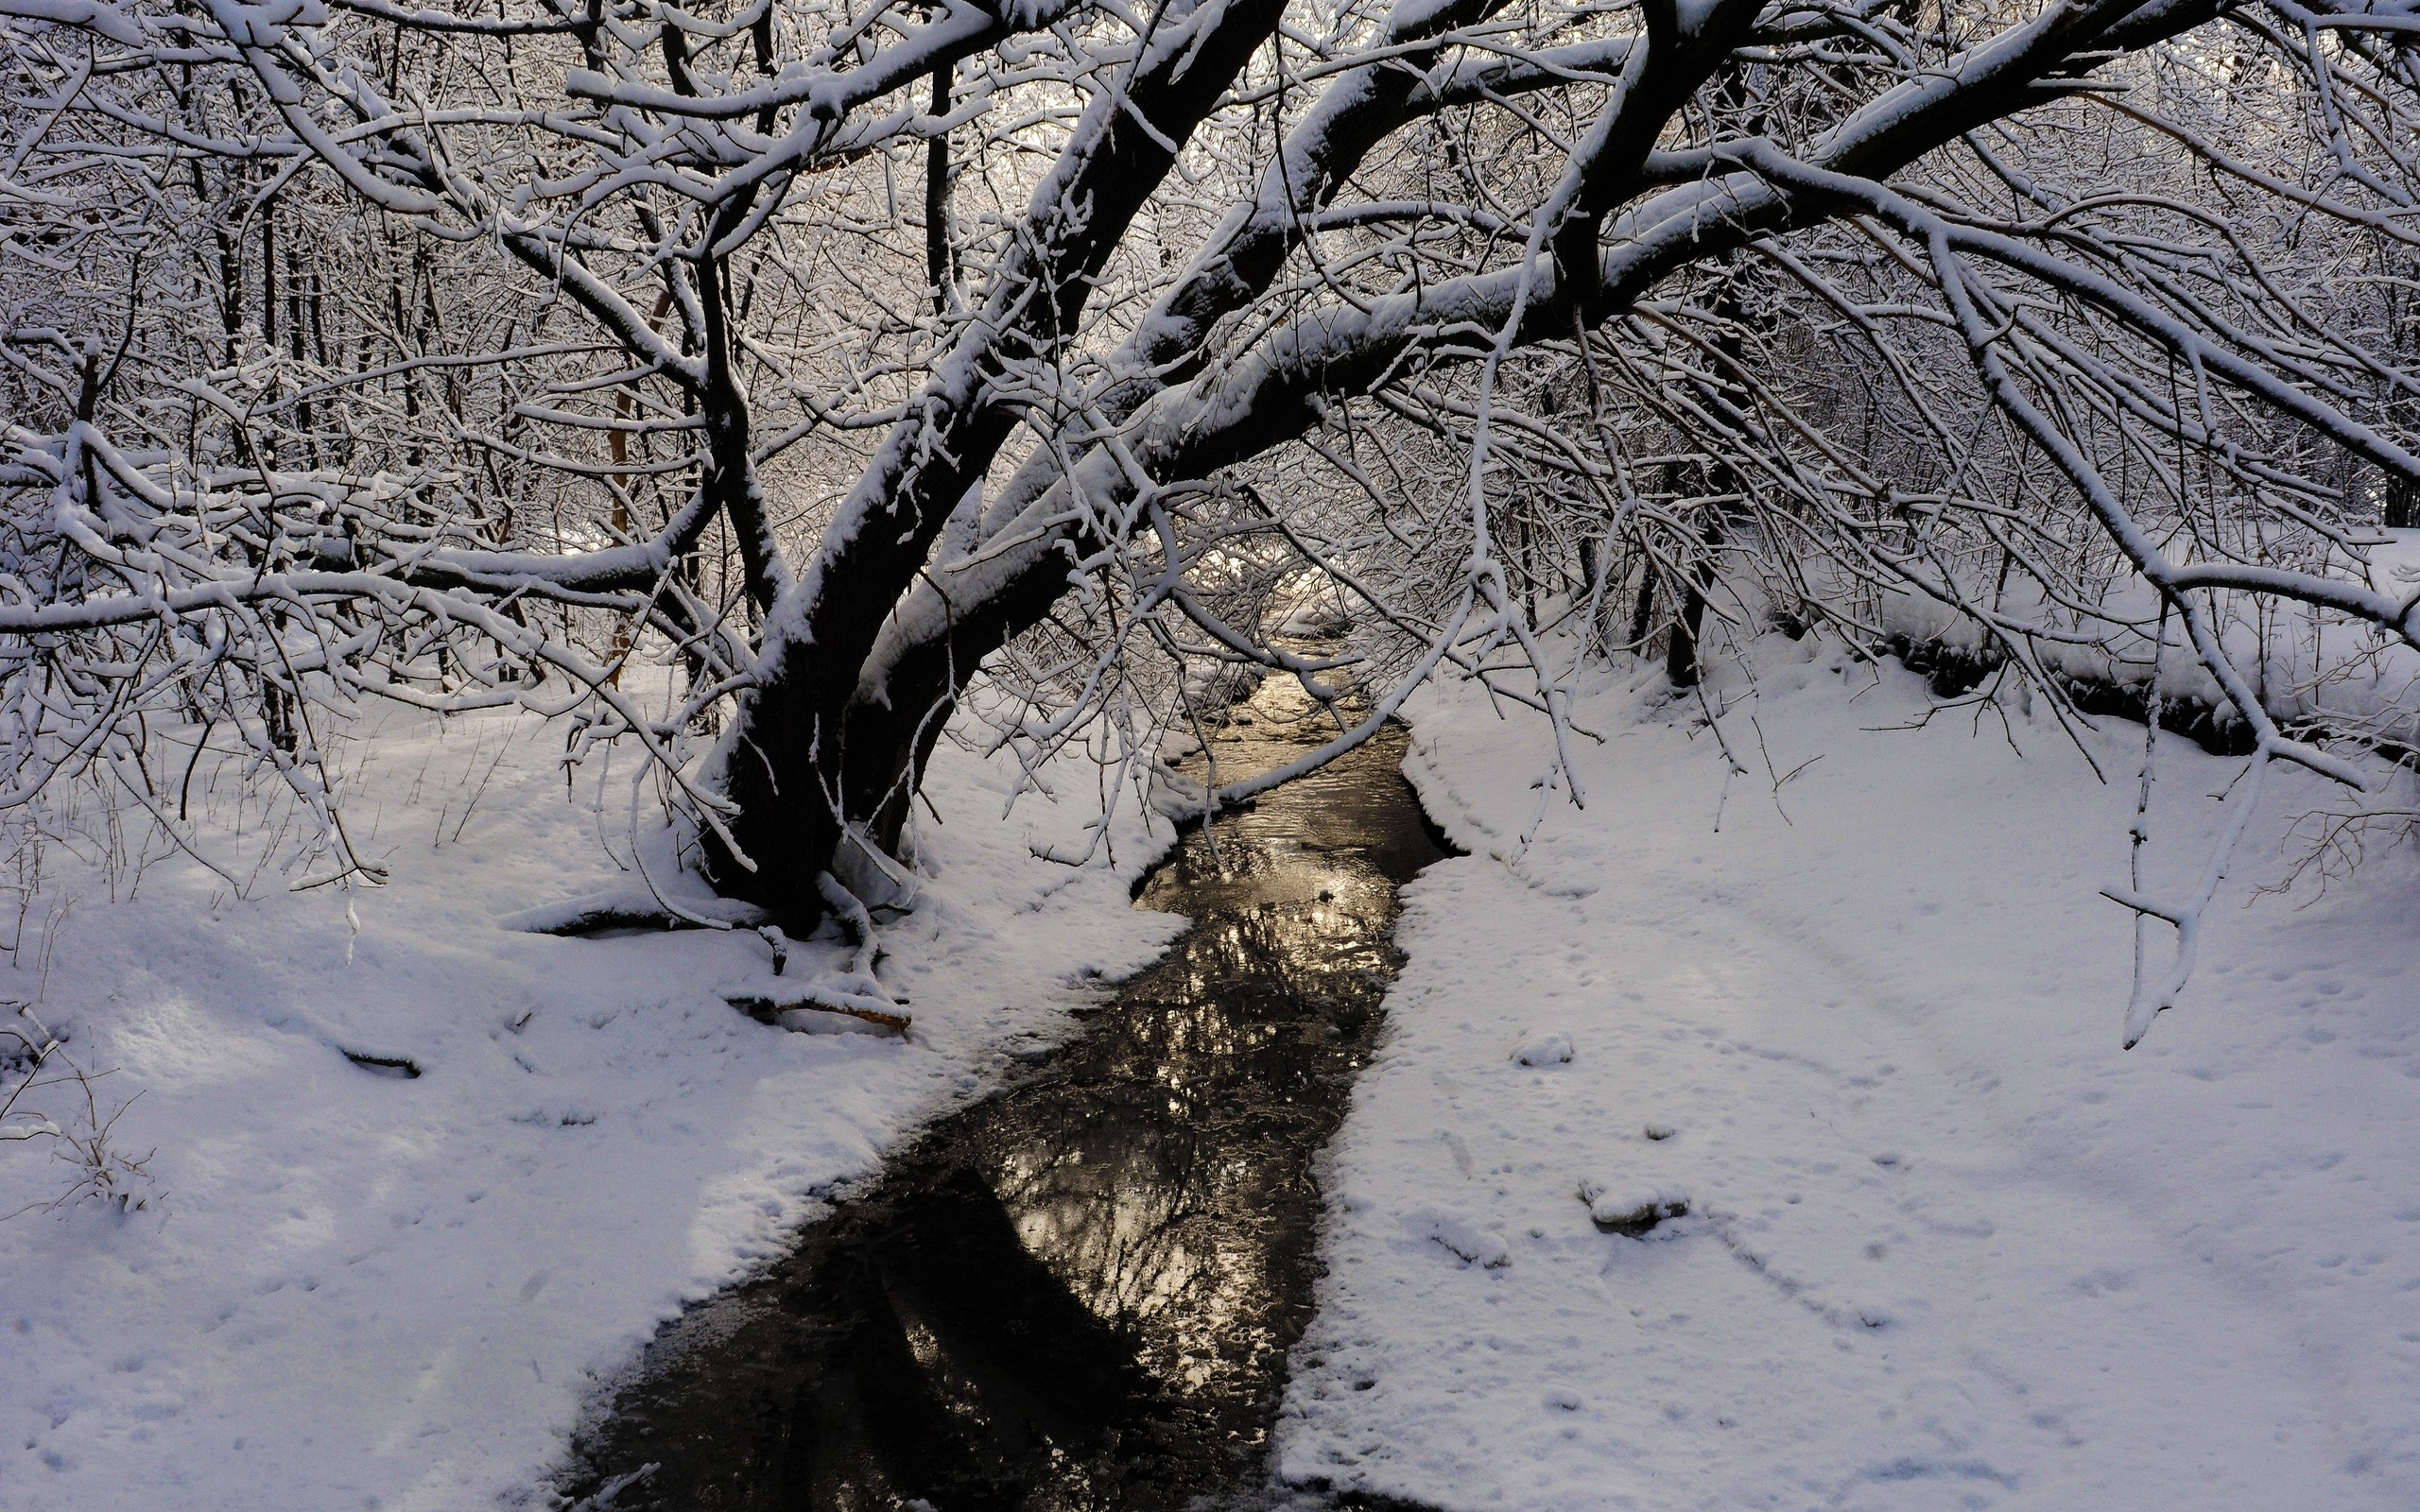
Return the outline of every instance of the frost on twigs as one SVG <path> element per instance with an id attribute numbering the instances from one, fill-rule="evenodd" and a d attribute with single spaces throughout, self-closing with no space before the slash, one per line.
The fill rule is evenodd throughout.
<path id="1" fill-rule="evenodd" d="M 769 948 L 772 972 L 783 981 L 768 994 L 735 996 L 729 1001 L 758 1021 L 806 1033 L 882 1033 L 906 1038 L 913 1022 L 903 1003 L 877 976 L 874 970 L 883 954 L 875 924 L 858 898 L 828 872 L 818 877 L 818 885 L 832 911 L 832 920 L 852 944 L 851 954 L 841 966 L 792 980 L 785 975 L 793 957 L 792 941 L 775 927 L 758 931 Z"/>
<path id="2" fill-rule="evenodd" d="M 374 883 L 384 853 L 354 829 L 340 748 L 367 708 L 522 709 L 558 721 L 567 770 L 614 765 L 633 821 L 669 810 L 715 883 L 804 921 L 828 871 L 870 914 L 914 899 L 927 765 L 943 739 L 1010 756 L 1036 801 L 1093 804 L 1100 820 L 1046 859 L 1085 865 L 1110 849 L 1118 807 L 1208 815 L 1369 740 L 1431 677 L 1463 678 L 1552 733 L 1517 856 L 1556 804 L 1581 804 L 1582 684 L 1635 665 L 1696 700 L 1736 633 L 1768 621 L 1872 655 L 1910 603 L 1947 622 L 1981 698 L 2026 687 L 2081 728 L 2076 668 L 2173 658 L 2178 690 L 2257 755 L 2354 784 L 2409 718 L 2420 614 L 2392 558 L 2420 499 L 2420 365 L 2411 341 L 2420 65 L 2409 14 L 2343 0 L 1892 6 L 1366 4 L 641 6 L 227 5 L 0 4 L 9 101 L 0 124 L 0 809 L 33 805 L 60 775 L 100 782 L 198 856 L 210 782 L 285 794 L 289 886 Z M 1225 690 L 1260 676 L 1292 683 L 1306 704 L 1298 759 L 1247 774 L 1219 762 Z M 2125 889 L 2147 936 L 2128 1040 L 2182 987 L 2206 888 Z M 1168 731 L 1203 743 L 1200 768 L 1166 775 Z M 1736 776 L 1754 770 L 1709 713 Z"/>
<path id="3" fill-rule="evenodd" d="M 733 997 L 732 1005 L 760 1022 L 803 1033 L 817 1034 L 872 1033 L 906 1037 L 912 1026 L 912 1018 L 886 1001 L 801 988 L 775 995 Z"/>
<path id="4" fill-rule="evenodd" d="M 149 1207 L 155 1184 L 147 1168 L 155 1151 L 133 1156 L 116 1138 L 114 1126 L 140 1092 L 108 1106 L 99 1085 L 112 1072 L 94 1073 L 73 1059 L 26 1003 L 0 1003 L 12 1016 L 0 1023 L 0 1148 L 47 1145 L 51 1155 L 65 1167 L 62 1191 L 0 1218 L 36 1210 L 58 1211 L 94 1202 L 120 1215 Z"/>

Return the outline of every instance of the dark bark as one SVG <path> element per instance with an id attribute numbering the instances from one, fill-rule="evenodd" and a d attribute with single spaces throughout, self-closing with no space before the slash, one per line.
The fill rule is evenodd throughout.
<path id="1" fill-rule="evenodd" d="M 1666 667 L 1668 679 L 1676 689 L 1695 687 L 1703 674 L 1698 660 L 1701 631 L 1707 604 L 1706 594 L 1715 580 L 1714 552 L 1720 540 L 1720 518 L 1719 514 L 1707 528 L 1706 554 L 1694 563 L 1685 577 L 1681 601 L 1667 642 Z"/>
<path id="2" fill-rule="evenodd" d="M 1010 418 L 970 399 L 928 421 L 920 463 L 898 472 L 883 517 L 834 537 L 801 589 L 793 625 L 774 625 L 761 685 L 742 710 L 727 773 L 727 792 L 740 809 L 735 832 L 756 869 L 711 849 L 708 866 L 721 885 L 783 911 L 820 912 L 811 879 L 840 850 L 844 825 L 861 823 L 872 845 L 895 847 L 917 782 L 950 707 L 983 658 L 1039 623 L 1065 591 L 1070 535 L 982 604 L 957 604 L 946 636 L 908 650 L 890 668 L 880 697 L 856 697 L 867 657 L 901 595 L 914 585 L 951 510 L 989 468 L 1011 431 Z M 1183 141 L 1216 92 L 1204 79 L 1227 79 L 1274 20 L 1267 5 L 1227 18 L 1182 79 L 1142 78 L 1129 94 L 1157 132 L 1119 128 L 1079 174 L 1097 213 L 1073 245 L 1055 244 L 1020 276 L 1038 288 L 1028 317 L 994 343 L 1056 353 L 1077 331 L 1090 271 L 1100 266 L 1169 163 L 1155 136 Z M 1669 68 L 1651 64 L 1642 94 L 1669 105 L 1635 132 L 1617 133 L 1554 249 L 1559 280 L 1578 265 L 1577 313 L 1591 328 L 1623 311 L 1678 267 L 1734 252 L 1755 237 L 1841 210 L 1802 198 L 1694 228 L 1689 246 L 1661 249 L 1609 279 L 1599 274 L 1597 237 L 1610 214 L 1652 185 L 1643 168 L 1664 125 L 1729 52 L 1716 38 L 1747 24 L 1728 6 L 1686 45 L 1668 43 Z M 2132 6 L 2090 9 L 1995 71 L 1996 77 L 1893 120 L 1887 130 L 1845 142 L 1825 166 L 1878 179 L 1964 130 L 2031 101 L 2031 80 L 2089 70 L 2101 58 L 2066 59 L 2120 35 L 2108 27 Z M 1247 418 L 1175 445 L 1148 465 L 1157 477 L 1204 476 L 1303 434 L 1328 412 L 1327 398 L 1366 392 L 1414 336 L 1406 333 L 1312 372 L 1274 369 L 1256 392 L 1226 408 Z M 1147 322 L 1144 348 L 1164 370 L 1112 389 L 1107 413 L 1123 420 L 1162 389 L 1193 376 L 1184 359 L 1211 320 L 1254 297 L 1292 245 L 1288 236 L 1245 229 L 1222 256 L 1208 256 L 1161 308 L 1165 332 Z M 1677 607 L 1678 656 L 1692 679 L 1709 577 L 1693 573 Z M 2187 29 L 2207 16 L 2177 9 L 2122 38 L 2130 51 Z M 1515 336 L 1522 344 L 1569 334 L 1570 307 L 1547 318 L 1536 316 Z M 1380 140 L 1401 122 L 1381 110 L 1370 117 L 1369 141 Z M 1006 490 L 1039 497 L 1048 472 Z M 1351 173 L 1350 152 L 1330 181 Z M 1475 353 L 1438 350 L 1439 361 Z"/>
<path id="3" fill-rule="evenodd" d="M 946 132 L 936 134 L 928 146 L 925 202 L 927 277 L 937 315 L 946 316 L 954 281 L 949 234 L 950 187 L 949 142 Z M 945 116 L 951 107 L 951 69 L 938 67 L 931 76 L 929 108 L 933 116 Z"/>
<path id="4" fill-rule="evenodd" d="M 1152 396 L 1197 374 L 1200 344 L 1217 319 L 1257 298 L 1274 280 L 1300 236 L 1303 213 L 1324 206 L 1372 148 L 1405 122 L 1437 53 L 1414 52 L 1393 66 L 1371 67 L 1347 110 L 1322 121 L 1315 150 L 1288 157 L 1299 164 L 1287 214 L 1245 218 L 1165 298 L 1128 354 L 1138 376 L 1112 387 L 1097 406 L 1113 421 L 1124 421 Z M 1066 589 L 1063 570 L 1054 564 L 955 621 L 948 641 L 920 647 L 892 671 L 887 701 L 848 700 L 844 747 L 856 764 L 855 779 L 847 785 L 851 815 L 863 817 L 873 837 L 887 850 L 896 849 L 906 823 L 914 789 L 956 699 L 981 659 L 1037 623 Z M 1464 0 L 1425 17 L 1417 30 L 1398 34 L 1402 41 L 1435 35 L 1494 16 L 1509 0 Z M 1040 493 L 1057 476 L 1048 457 L 1028 463 L 1004 491 L 1013 506 Z M 928 229 L 928 259 L 938 286 L 943 261 Z M 946 109 L 945 81 L 935 75 L 933 111 Z M 937 144 L 930 174 L 938 178 L 945 162 Z M 928 227 L 933 216 L 928 178 Z"/>
<path id="5" fill-rule="evenodd" d="M 994 337 L 970 330 L 964 340 L 984 342 L 971 386 L 953 395 L 937 380 L 938 416 L 906 421 L 885 453 L 905 459 L 889 477 L 881 461 L 861 489 L 885 486 L 879 507 L 844 512 L 809 574 L 769 624 L 763 680 L 743 706 L 727 773 L 728 792 L 740 810 L 733 833 L 752 868 L 714 845 L 708 865 L 718 885 L 785 914 L 814 915 L 824 907 L 813 880 L 839 858 L 848 824 L 865 820 L 898 782 L 899 752 L 914 749 L 916 714 L 898 709 L 861 722 L 870 749 L 854 756 L 846 718 L 864 661 L 892 608 L 923 569 L 942 524 L 1013 433 L 1014 415 L 978 399 L 1004 357 L 1056 354 L 1073 341 L 1097 276 L 1174 161 L 1169 146 L 1187 140 L 1250 57 L 1276 30 L 1284 0 L 1232 4 L 1198 46 L 1160 60 L 1128 86 L 1124 112 L 1111 118 L 1059 196 L 1028 228 L 1022 263 L 994 300 L 1011 324 Z"/>

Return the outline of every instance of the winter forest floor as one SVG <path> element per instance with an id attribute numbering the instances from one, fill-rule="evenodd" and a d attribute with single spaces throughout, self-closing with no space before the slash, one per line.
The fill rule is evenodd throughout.
<path id="1" fill-rule="evenodd" d="M 1465 850 L 1409 887 L 1388 1035 L 1334 1147 L 1327 1278 L 1295 1374 L 1280 1444 L 1285 1475 L 1456 1508 L 2398 1509 L 2420 1505 L 2420 895 L 2409 853 L 2377 858 L 2349 885 L 2252 900 L 2284 867 L 2287 820 L 2327 797 L 2308 783 L 2272 791 L 2208 933 L 2198 982 L 2135 1051 L 2118 1049 L 2132 949 L 2130 915 L 2096 892 L 2123 880 L 2144 730 L 2119 723 L 2088 739 L 2106 786 L 2050 722 L 1949 712 L 1913 731 L 1928 702 L 1916 677 L 1768 638 L 1754 700 L 1735 675 L 1708 691 L 1746 775 L 1726 782 L 1696 700 L 1608 677 L 1577 719 L 1608 738 L 1577 751 L 1588 808 L 1539 802 L 1545 731 L 1461 689 L 1421 707 L 1407 768 L 1437 820 Z M 2239 764 L 2164 739 L 2147 880 L 2174 888 L 2200 870 Z M 1691 1209 L 1642 1239 L 1596 1231 L 1582 1191 L 1609 1212 L 1662 1195 Z"/>
<path id="2" fill-rule="evenodd" d="M 865 1176 L 913 1127 L 999 1080 L 1011 1056 L 1068 1032 L 1065 1009 L 1151 959 L 1178 921 L 1128 908 L 1128 889 L 1173 833 L 1125 828 L 1111 864 L 1075 870 L 1033 860 L 1028 843 L 1080 846 L 1092 788 L 1055 807 L 1029 798 L 998 821 L 1011 768 L 959 758 L 934 776 L 933 878 L 918 911 L 886 929 L 883 977 L 914 1013 L 916 1038 L 795 1034 L 752 1021 L 723 998 L 773 988 L 769 948 L 747 930 L 566 939 L 501 927 L 512 912 L 636 883 L 609 860 L 599 835 L 626 850 L 628 785 L 614 777 L 599 813 L 592 776 L 566 803 L 558 736 L 504 715 L 401 727 L 376 741 L 358 795 L 396 881 L 357 897 L 358 936 L 332 889 L 290 895 L 273 874 L 251 902 L 227 902 L 199 868 L 164 861 L 121 902 L 62 857 L 1 996 L 35 997 L 87 1067 L 105 1069 L 103 1113 L 139 1090 L 114 1130 L 119 1144 L 150 1158 L 149 1207 L 121 1218 L 92 1206 L 0 1221 L 0 1506 L 10 1512 L 116 1509 L 436 1512 L 537 1503 L 581 1411 L 664 1319 L 773 1254 L 833 1183 Z M 0 1144 L 0 1214 L 59 1191 L 58 1169 Z M 415 1062 L 418 1079 L 374 1074 L 343 1052 Z"/>
<path id="3" fill-rule="evenodd" d="M 1406 772 L 1463 849 L 1409 887 L 1388 1029 L 1328 1160 L 1328 1266 L 1277 1435 L 1288 1480 L 1461 1508 L 2411 1508 L 2420 1484 L 2420 867 L 2389 853 L 2348 884 L 2255 900 L 2311 788 L 2273 783 L 2183 1008 L 2119 1051 L 2131 925 L 2097 889 L 2123 879 L 2142 730 L 2118 723 L 2087 739 L 2106 785 L 2048 719 L 1934 718 L 1919 679 L 1773 639 L 1758 645 L 1757 697 L 1733 676 L 1707 691 L 1748 776 L 1728 779 L 1700 710 L 1610 672 L 1581 706 L 1585 811 L 1538 790 L 1546 731 L 1465 686 L 1423 696 Z M 249 902 L 182 860 L 158 861 L 133 888 L 56 853 L 0 996 L 36 1000 L 101 1084 L 122 1146 L 152 1155 L 144 1210 L 30 1211 L 0 1223 L 0 1508 L 454 1508 L 538 1503 L 578 1417 L 663 1318 L 763 1261 L 834 1183 L 866 1175 L 909 1130 L 978 1091 L 1170 937 L 1174 920 L 1127 907 L 1129 887 L 1170 836 L 1125 823 L 1115 861 L 1075 871 L 1032 859 L 1029 845 L 1076 834 L 1093 789 L 998 816 L 1006 772 L 958 757 L 934 774 L 936 872 L 919 910 L 887 928 L 885 979 L 912 1002 L 916 1041 L 769 1029 L 722 1001 L 770 983 L 766 947 L 746 933 L 566 940 L 501 927 L 513 911 L 628 884 L 598 842 L 621 833 L 625 787 L 570 804 L 546 734 L 503 717 L 401 727 L 377 744 L 361 789 L 396 882 L 347 901 L 268 879 Z M 2237 765 L 2167 741 L 2151 851 L 2155 882 L 2198 869 Z M 30 1145 L 0 1145 L 0 1213 L 57 1192 L 61 1175 Z M 1604 1212 L 1653 1196 L 1690 1207 L 1643 1238 L 1598 1231 L 1582 1192 Z M 414 1063 L 413 1080 L 367 1070 L 345 1053 Z"/>

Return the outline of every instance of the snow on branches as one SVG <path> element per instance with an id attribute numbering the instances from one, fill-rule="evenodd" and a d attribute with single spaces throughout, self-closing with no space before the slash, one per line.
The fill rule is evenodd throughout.
<path id="1" fill-rule="evenodd" d="M 507 0 L 503 5 L 0 0 L 10 79 L 0 113 L 0 374 L 10 421 L 0 464 L 0 710 L 11 723 L 2 803 L 31 803 L 57 772 L 104 770 L 173 826 L 175 756 L 229 741 L 314 815 L 331 877 L 362 877 L 325 763 L 329 726 L 368 696 L 449 710 L 510 700 L 577 720 L 573 751 L 635 741 L 721 886 L 794 915 L 905 885 L 921 770 L 962 701 L 1029 764 L 1086 747 L 1125 790 L 1227 675 L 1298 678 L 1330 735 L 1307 765 L 1366 739 L 1424 678 L 1453 670 L 1566 728 L 1575 655 L 1656 652 L 1685 686 L 1711 639 L 1766 616 L 1874 647 L 1918 630 L 2054 700 L 2083 673 L 2137 685 L 2179 678 L 2246 730 L 2256 768 L 2283 759 L 2356 786 L 2412 742 L 2403 702 L 2335 698 L 2345 664 L 2420 649 L 2414 591 L 2378 565 L 2382 524 L 2420 524 L 2420 374 L 2411 362 L 2420 21 L 2399 9 L 2276 0 L 1729 0 L 1515 8 L 1495 0 L 960 0 L 774 7 L 764 0 Z M 2129 1039 L 2180 988 L 2211 881 L 2183 902 L 2116 894 L 2180 938 L 2172 967 L 2145 966 Z M 1278 633 L 1317 599 L 1355 627 L 1340 641 Z M 643 703 L 621 673 L 636 658 L 666 668 L 670 694 Z"/>

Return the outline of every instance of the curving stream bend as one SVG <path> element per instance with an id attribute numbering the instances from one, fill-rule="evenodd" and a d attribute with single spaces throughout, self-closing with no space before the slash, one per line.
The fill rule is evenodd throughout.
<path id="1" fill-rule="evenodd" d="M 657 1469 L 611 1494 L 615 1512 L 744 1509 L 1122 1512 L 1259 1503 L 1287 1354 L 1310 1312 L 1320 1206 L 1313 1163 L 1343 1116 L 1353 1077 L 1371 1053 L 1389 980 L 1397 886 L 1444 853 L 1399 771 L 1405 735 L 1392 728 L 1358 750 L 1185 837 L 1138 891 L 1138 905 L 1190 915 L 1193 923 L 1163 958 L 1086 1014 L 1085 1031 L 1002 1093 L 936 1123 L 762 1275 L 691 1311 L 658 1335 L 609 1414 L 584 1435 L 567 1494 L 587 1498 L 646 1464 Z M 1291 681 L 1268 684 L 1213 742 L 1222 780 L 1292 760 L 1317 733 Z"/>

